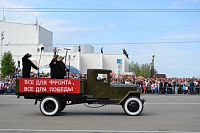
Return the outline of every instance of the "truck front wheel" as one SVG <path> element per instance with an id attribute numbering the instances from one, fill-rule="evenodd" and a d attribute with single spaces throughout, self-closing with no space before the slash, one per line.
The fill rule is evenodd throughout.
<path id="1" fill-rule="evenodd" d="M 139 98 L 135 97 L 130 97 L 126 99 L 122 106 L 123 106 L 123 108 L 126 114 L 133 116 L 136 116 L 140 114 L 143 110 L 143 104 L 141 100 Z"/>
<path id="2" fill-rule="evenodd" d="M 48 97 L 43 98 L 40 104 L 40 110 L 44 115 L 48 116 L 52 116 L 59 112 L 60 108 L 61 107 L 60 102 L 57 98 L 52 96 L 48 96 Z"/>

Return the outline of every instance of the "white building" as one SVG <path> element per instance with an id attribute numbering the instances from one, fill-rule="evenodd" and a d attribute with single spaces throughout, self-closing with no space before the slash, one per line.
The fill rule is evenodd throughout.
<path id="1" fill-rule="evenodd" d="M 53 56 L 54 52 L 53 53 L 54 48 L 52 44 L 53 44 L 53 33 L 40 26 L 37 24 L 25 24 L 13 23 L 1 21 L 0 24 L 0 31 L 3 35 L 4 39 L 1 42 L 1 50 L 3 53 L 9 51 L 11 52 L 16 63 L 17 67 L 19 61 L 22 68 L 21 58 L 27 53 L 31 53 L 32 55 L 31 60 L 38 66 L 47 65 L 49 64 Z M 129 59 L 123 54 L 111 55 L 113 54 L 94 53 L 94 47 L 90 45 L 80 45 L 81 50 L 79 53 L 79 46 L 66 47 L 64 48 L 72 49 L 67 51 L 67 59 L 66 63 L 69 64 L 69 56 L 71 56 L 70 64 L 80 70 L 82 74 L 87 74 L 87 69 L 109 69 L 113 71 L 113 73 L 119 73 L 128 72 L 129 68 Z M 66 56 L 66 51 L 62 46 L 56 49 L 60 49 L 58 54 L 62 56 Z M 44 51 L 41 53 L 41 47 L 44 47 Z M 42 55 L 41 60 L 40 59 L 40 55 Z M 39 65 L 39 59 L 41 64 Z"/>
<path id="2" fill-rule="evenodd" d="M 4 39 L 3 40 L 3 52 L 9 51 L 15 55 L 19 55 L 28 51 L 30 51 L 34 55 L 40 53 L 40 47 L 44 46 L 45 47 L 45 51 L 52 51 L 53 47 L 52 48 L 53 38 L 53 33 L 36 24 L 25 24 L 13 23 L 1 21 L 0 24 L 0 29 L 1 33 L 3 32 Z"/>

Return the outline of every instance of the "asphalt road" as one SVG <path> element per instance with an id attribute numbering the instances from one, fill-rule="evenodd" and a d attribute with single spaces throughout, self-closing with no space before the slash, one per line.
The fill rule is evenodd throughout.
<path id="1" fill-rule="evenodd" d="M 111 105 L 105 106 L 101 108 L 97 108 L 93 109 L 85 107 L 83 104 L 66 106 L 65 110 L 61 113 L 56 116 L 52 116 L 48 117 L 43 115 L 40 111 L 39 104 L 34 105 L 34 100 L 29 100 L 21 98 L 19 99 L 14 95 L 0 95 L 0 133 L 49 133 L 65 132 L 74 133 L 98 133 L 102 132 L 111 133 L 120 132 L 120 133 L 143 132 L 166 132 L 164 133 L 173 132 L 200 132 L 200 95 L 153 95 L 150 94 L 141 96 L 147 100 L 144 105 L 144 109 L 142 113 L 138 116 L 127 116 L 124 112 L 121 106 L 117 105 Z"/>

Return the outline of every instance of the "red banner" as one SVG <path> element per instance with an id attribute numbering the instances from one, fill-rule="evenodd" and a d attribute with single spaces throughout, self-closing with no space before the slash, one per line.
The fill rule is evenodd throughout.
<path id="1" fill-rule="evenodd" d="M 19 92 L 28 93 L 80 93 L 80 79 L 46 79 L 44 78 L 38 79 L 20 78 L 19 81 Z"/>

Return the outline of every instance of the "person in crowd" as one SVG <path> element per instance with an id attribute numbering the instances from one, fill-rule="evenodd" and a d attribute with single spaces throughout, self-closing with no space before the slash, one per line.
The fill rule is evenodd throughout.
<path id="1" fill-rule="evenodd" d="M 115 81 L 112 77 L 110 80 L 110 84 L 115 84 Z"/>
<path id="2" fill-rule="evenodd" d="M 16 78 L 13 78 L 12 83 L 12 93 L 15 93 L 16 83 Z"/>
<path id="3" fill-rule="evenodd" d="M 159 85 L 159 90 L 158 94 L 162 94 L 163 88 L 163 84 L 162 80 L 160 80 Z"/>
<path id="4" fill-rule="evenodd" d="M 56 64 L 58 56 L 58 55 L 55 54 L 53 57 L 53 58 L 50 63 L 49 65 L 51 70 L 50 71 L 52 80 L 53 79 L 57 77 L 55 77 L 56 73 L 56 65 L 58 64 Z"/>
<path id="5" fill-rule="evenodd" d="M 182 92 L 182 83 L 181 85 L 182 79 L 178 79 L 178 94 L 181 94 Z"/>
<path id="6" fill-rule="evenodd" d="M 200 80 L 198 78 L 197 83 L 197 94 L 200 94 Z"/>
<path id="7" fill-rule="evenodd" d="M 155 82 L 155 89 L 154 93 L 158 92 L 158 84 L 156 80 Z"/>
<path id="8" fill-rule="evenodd" d="M 182 84 L 183 94 L 186 94 L 186 87 L 184 83 Z"/>
<path id="9" fill-rule="evenodd" d="M 143 83 L 143 86 L 144 94 L 147 93 L 147 90 L 145 81 L 141 82 Z"/>
<path id="10" fill-rule="evenodd" d="M 193 79 L 191 79 L 190 84 L 190 94 L 193 95 L 194 95 L 194 84 Z"/>
<path id="11" fill-rule="evenodd" d="M 170 79 L 168 82 L 168 88 L 167 91 L 168 89 L 168 94 L 172 94 L 172 84 Z"/>
<path id="12" fill-rule="evenodd" d="M 141 92 L 141 88 L 138 83 L 137 85 L 136 83 L 137 88 L 136 92 L 137 91 Z"/>
<path id="13" fill-rule="evenodd" d="M 116 83 L 117 84 L 121 84 L 121 82 L 119 78 L 117 78 Z"/>
<path id="14" fill-rule="evenodd" d="M 150 82 L 147 78 L 146 85 L 147 92 L 151 92 L 151 80 Z"/>
<path id="15" fill-rule="evenodd" d="M 191 79 L 186 78 L 185 80 L 185 84 L 186 88 L 185 86 L 186 90 L 187 95 L 189 92 L 189 85 L 190 87 L 189 80 Z"/>
<path id="16" fill-rule="evenodd" d="M 125 84 L 125 79 L 123 78 L 121 82 L 123 84 Z"/>
<path id="17" fill-rule="evenodd" d="M 55 77 L 57 79 L 64 79 L 64 76 L 66 76 L 66 71 L 69 71 L 62 60 L 65 59 L 61 56 L 60 56 L 57 58 L 55 72 L 56 70 L 55 74 L 56 72 Z"/>
<path id="18" fill-rule="evenodd" d="M 160 82 L 160 80 L 156 79 L 157 83 L 157 92 L 159 95 L 160 89 L 159 87 L 161 86 L 159 86 Z"/>
<path id="19" fill-rule="evenodd" d="M 2 78 L 0 82 L 0 88 L 1 86 L 0 90 L 0 93 L 4 93 L 4 80 Z"/>
<path id="20" fill-rule="evenodd" d="M 155 81 L 153 81 L 151 85 L 151 89 L 153 95 L 155 91 Z"/>
<path id="21" fill-rule="evenodd" d="M 172 94 L 175 94 L 176 82 L 174 78 L 172 81 L 173 86 L 172 87 Z"/>
<path id="22" fill-rule="evenodd" d="M 194 79 L 194 94 L 196 94 L 198 89 L 198 84 L 197 79 Z"/>
<path id="23" fill-rule="evenodd" d="M 164 90 L 167 95 L 168 93 L 168 83 L 166 79 L 163 80 L 164 84 Z"/>
<path id="24" fill-rule="evenodd" d="M 127 78 L 125 81 L 125 84 L 132 84 L 131 80 Z"/>
<path id="25" fill-rule="evenodd" d="M 185 94 L 186 91 L 184 90 L 186 89 L 185 86 L 185 79 L 181 79 L 180 85 L 181 91 L 180 95 L 181 94 Z"/>
<path id="26" fill-rule="evenodd" d="M 22 63 L 23 67 L 22 70 L 23 78 L 30 78 L 30 74 L 31 68 L 32 67 L 37 70 L 40 69 L 34 64 L 33 64 L 31 60 L 28 59 L 32 56 L 32 55 L 28 53 L 27 54 L 26 53 L 22 59 Z"/>

